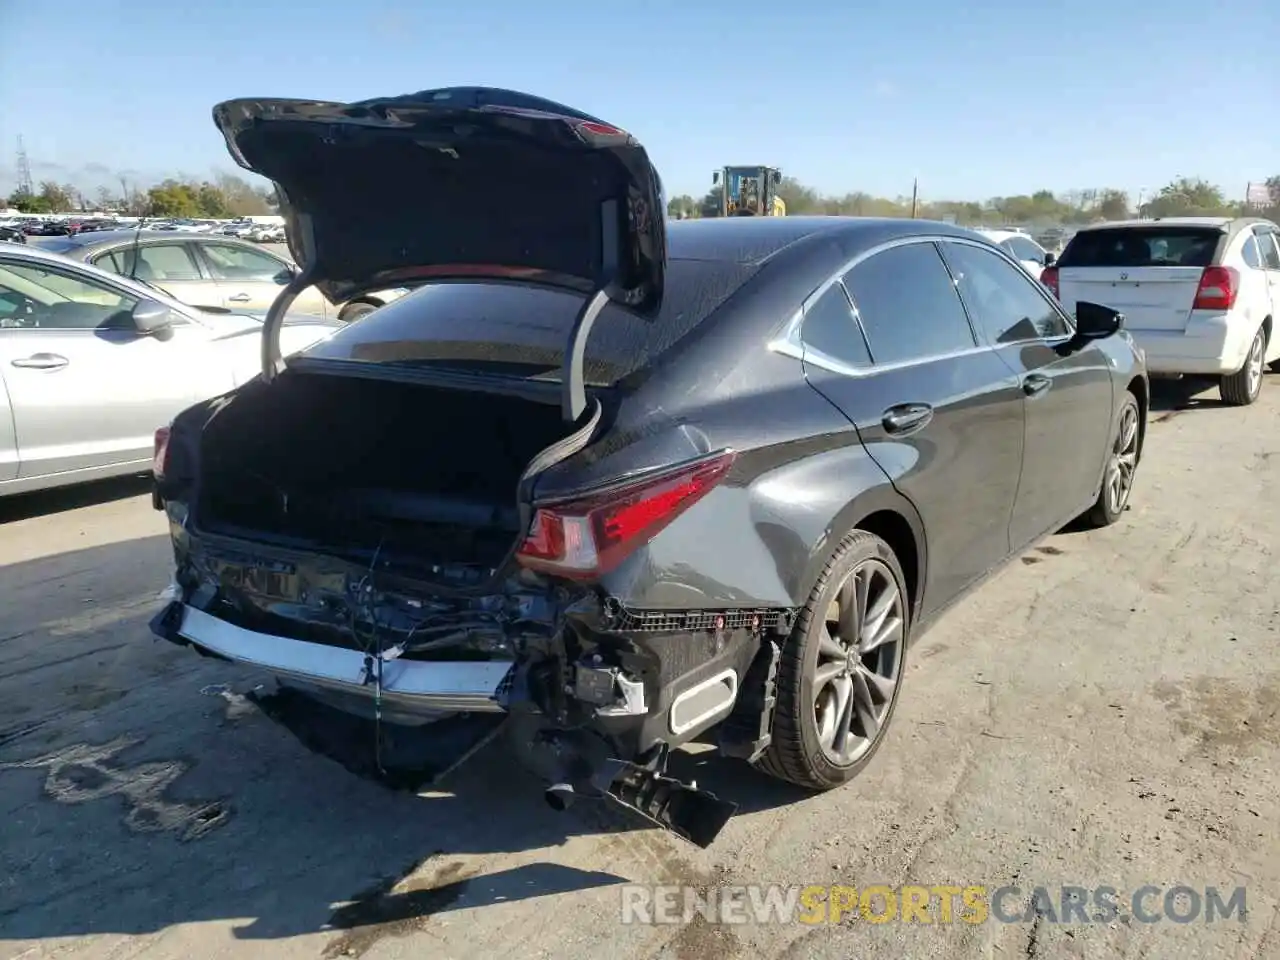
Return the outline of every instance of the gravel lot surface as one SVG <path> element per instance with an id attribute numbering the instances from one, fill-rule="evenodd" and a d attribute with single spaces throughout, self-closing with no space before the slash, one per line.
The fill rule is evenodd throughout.
<path id="1" fill-rule="evenodd" d="M 1255 407 L 1223 409 L 1212 392 L 1161 391 L 1129 515 L 1108 531 L 1060 534 L 1024 556 L 956 609 L 915 647 L 891 738 L 862 778 L 833 794 L 805 797 L 735 764 L 696 754 L 681 759 L 707 785 L 743 806 L 713 848 L 704 852 L 594 806 L 554 814 L 499 746 L 481 754 L 427 796 L 393 793 L 311 753 L 243 698 L 263 678 L 151 639 L 145 625 L 169 576 L 169 546 L 140 481 L 0 501 L 0 938 L 0 956 L 109 958 L 444 957 L 773 958 L 1280 957 L 1280 652 L 1280 577 L 1272 563 L 1280 537 L 1280 378 L 1273 376 Z M 1121 917 L 1109 923 L 876 924 L 851 917 L 841 924 L 621 925 L 621 883 L 686 883 L 710 889 L 740 884 L 1016 884 L 1029 896 L 1033 886 L 1111 886 L 1120 891 Z M 1146 885 L 1247 888 L 1246 920 L 1141 923 L 1126 910 L 1128 893 Z"/>

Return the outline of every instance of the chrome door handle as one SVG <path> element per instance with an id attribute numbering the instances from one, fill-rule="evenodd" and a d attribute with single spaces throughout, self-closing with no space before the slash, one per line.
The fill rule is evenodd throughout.
<path id="1" fill-rule="evenodd" d="M 66 357 L 51 353 L 37 353 L 28 357 L 16 359 L 10 362 L 12 366 L 20 368 L 51 370 L 60 369 L 68 365 L 69 361 Z"/>
<path id="2" fill-rule="evenodd" d="M 897 406 L 885 411 L 882 417 L 882 425 L 887 433 L 895 435 L 906 435 L 914 432 L 926 426 L 931 420 L 933 416 L 933 410 L 928 404 L 911 403 Z"/>
<path id="3" fill-rule="evenodd" d="M 244 293 L 242 293 L 228 298 L 229 302 L 238 303 L 243 303 L 251 300 L 251 295 Z"/>
<path id="4" fill-rule="evenodd" d="M 1042 394 L 1052 386 L 1052 379 L 1041 375 L 1033 374 L 1027 377 L 1023 382 L 1023 391 L 1029 397 L 1036 397 Z"/>

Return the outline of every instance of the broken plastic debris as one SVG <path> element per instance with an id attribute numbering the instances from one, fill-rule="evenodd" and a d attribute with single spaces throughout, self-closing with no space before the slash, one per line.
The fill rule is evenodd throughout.
<path id="1" fill-rule="evenodd" d="M 204 687 L 199 691 L 202 696 L 225 696 L 229 691 L 229 687 L 225 684 L 212 684 Z"/>

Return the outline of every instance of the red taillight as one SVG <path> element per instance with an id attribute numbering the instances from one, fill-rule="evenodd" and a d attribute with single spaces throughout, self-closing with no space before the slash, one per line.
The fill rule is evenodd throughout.
<path id="1" fill-rule="evenodd" d="M 1040 279 L 1042 284 L 1056 297 L 1060 297 L 1059 282 L 1059 269 L 1055 266 L 1046 266 L 1042 271 Z"/>
<path id="2" fill-rule="evenodd" d="M 156 429 L 154 436 L 153 469 L 153 474 L 156 479 L 163 479 L 166 465 L 171 428 L 167 425 Z"/>
<path id="3" fill-rule="evenodd" d="M 1204 269 L 1196 294 L 1192 309 L 1197 310 L 1230 310 L 1234 305 L 1238 293 L 1240 276 L 1237 270 L 1231 267 L 1211 266 Z"/>
<path id="4" fill-rule="evenodd" d="M 626 133 L 620 129 L 607 124 L 591 121 L 585 121 L 577 125 L 577 129 L 581 132 L 597 136 L 614 137 L 625 137 Z"/>
<path id="5" fill-rule="evenodd" d="M 728 451 L 690 465 L 632 482 L 592 497 L 543 505 L 537 508 L 527 536 L 515 557 L 523 567 L 570 578 L 593 578 L 616 568 L 632 551 L 649 540 L 710 491 L 726 476 L 737 454 Z"/>

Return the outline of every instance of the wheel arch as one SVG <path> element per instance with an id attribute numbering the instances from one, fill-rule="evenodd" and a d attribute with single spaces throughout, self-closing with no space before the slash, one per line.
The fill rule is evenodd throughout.
<path id="1" fill-rule="evenodd" d="M 1138 404 L 1139 410 L 1139 419 L 1138 456 L 1140 460 L 1144 449 L 1148 416 L 1150 408 L 1150 393 L 1149 384 L 1145 378 L 1140 376 L 1134 376 L 1127 386 L 1127 392 L 1133 394 Z"/>
<path id="2" fill-rule="evenodd" d="M 885 540 L 897 557 L 907 583 L 913 621 L 918 619 L 922 607 L 927 567 L 927 542 L 923 521 L 912 503 L 887 482 L 882 485 L 861 492 L 832 517 L 825 534 L 810 553 L 804 575 L 798 586 L 801 603 L 812 591 L 825 565 L 842 540 L 855 530 L 865 530 Z"/>

